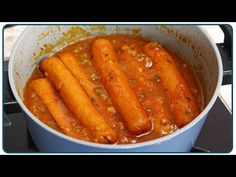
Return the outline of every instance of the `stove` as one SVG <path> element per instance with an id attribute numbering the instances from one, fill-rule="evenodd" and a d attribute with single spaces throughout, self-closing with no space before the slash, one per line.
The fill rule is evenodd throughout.
<path id="1" fill-rule="evenodd" d="M 38 148 L 37 148 L 32 139 L 27 127 L 25 118 L 16 100 L 15 100 L 10 88 L 9 83 L 7 69 L 8 71 L 8 63 L 7 58 L 4 63 L 4 69 L 3 73 L 4 77 L 4 87 L 3 91 L 4 95 L 3 132 L 3 150 L 8 153 L 35 153 L 39 152 Z M 226 107 L 219 97 L 218 97 L 216 102 L 210 111 L 203 127 L 200 133 L 198 138 L 193 147 L 191 152 L 219 153 L 226 153 L 231 151 L 233 144 L 233 118 L 231 113 Z M 223 44 L 217 44 L 223 60 L 224 71 L 224 75 L 223 84 L 230 84 L 232 81 L 231 57 L 232 59 L 231 50 L 232 28 L 227 25 L 220 26 L 226 36 Z"/>

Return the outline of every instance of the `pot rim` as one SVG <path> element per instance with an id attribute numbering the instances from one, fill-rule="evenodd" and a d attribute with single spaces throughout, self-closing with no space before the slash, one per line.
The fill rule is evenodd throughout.
<path id="1" fill-rule="evenodd" d="M 209 111 L 214 104 L 218 96 L 222 81 L 223 76 L 223 72 L 222 59 L 218 49 L 213 40 L 205 30 L 200 26 L 195 25 L 197 29 L 198 28 L 205 36 L 209 41 L 211 46 L 215 52 L 218 66 L 218 79 L 216 87 L 214 93 L 212 97 L 207 105 L 202 111 L 195 119 L 185 126 L 171 134 L 152 140 L 142 142 L 133 144 L 102 144 L 91 142 L 86 141 L 70 137 L 51 128 L 42 122 L 32 114 L 24 104 L 18 93 L 14 83 L 14 59 L 16 51 L 23 38 L 27 35 L 28 31 L 30 31 L 32 27 L 32 26 L 27 27 L 19 37 L 14 45 L 10 56 L 8 70 L 9 80 L 10 86 L 15 97 L 20 106 L 27 115 L 27 116 L 44 129 L 50 133 L 54 134 L 54 135 L 74 143 L 92 147 L 97 148 L 108 149 L 106 150 L 113 149 L 130 149 L 149 146 L 155 144 L 159 144 L 164 143 L 169 140 L 188 130 L 207 115 Z"/>

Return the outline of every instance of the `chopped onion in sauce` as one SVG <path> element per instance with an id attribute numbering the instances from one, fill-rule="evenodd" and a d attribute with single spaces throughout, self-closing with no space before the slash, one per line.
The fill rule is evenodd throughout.
<path id="1" fill-rule="evenodd" d="M 114 114 L 116 114 L 116 111 L 114 107 L 113 106 L 109 106 L 107 109 L 107 112 Z"/>
<path id="2" fill-rule="evenodd" d="M 102 96 L 100 95 L 105 94 L 105 92 L 103 88 L 101 87 L 96 87 L 95 86 L 94 91 L 97 96 Z"/>
<path id="3" fill-rule="evenodd" d="M 124 128 L 124 127 L 123 123 L 119 122 L 117 123 L 119 124 L 117 124 L 119 128 L 119 129 L 123 130 Z"/>
<path id="4" fill-rule="evenodd" d="M 153 80 L 155 81 L 153 82 L 160 82 L 160 80 L 161 80 L 159 76 L 154 76 Z"/>
<path id="5" fill-rule="evenodd" d="M 84 65 L 85 64 L 91 65 L 91 61 L 88 59 L 84 59 L 80 60 L 80 63 Z"/>
<path id="6" fill-rule="evenodd" d="M 148 59 L 146 59 L 145 66 L 146 68 L 150 68 L 153 64 L 152 60 Z"/>
<path id="7" fill-rule="evenodd" d="M 94 81 L 100 79 L 100 78 L 97 74 L 93 73 L 92 73 L 90 77 L 91 80 Z"/>
<path id="8" fill-rule="evenodd" d="M 131 51 L 131 55 L 134 57 L 137 56 L 137 52 L 135 51 Z"/>
<path id="9" fill-rule="evenodd" d="M 142 61 L 148 56 L 144 54 L 143 54 L 138 57 L 138 61 Z"/>
<path id="10" fill-rule="evenodd" d="M 120 141 L 123 143 L 128 143 L 128 138 L 125 136 L 123 136 Z"/>
<path id="11" fill-rule="evenodd" d="M 125 51 L 126 50 L 130 50 L 130 47 L 128 45 L 124 45 L 120 48 Z"/>
<path id="12" fill-rule="evenodd" d="M 74 49 L 73 52 L 77 54 L 78 52 L 79 54 L 79 50 L 78 49 Z"/>

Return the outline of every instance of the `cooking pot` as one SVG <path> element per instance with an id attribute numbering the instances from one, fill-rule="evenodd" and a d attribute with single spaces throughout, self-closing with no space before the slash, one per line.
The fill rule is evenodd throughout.
<path id="1" fill-rule="evenodd" d="M 11 88 L 16 99 L 23 111 L 27 121 L 27 125 L 34 142 L 41 152 L 189 152 L 195 142 L 211 108 L 215 102 L 218 95 L 222 80 L 223 74 L 221 57 L 215 44 L 208 34 L 200 26 L 192 25 L 101 25 L 34 25 L 28 27 L 17 40 L 12 51 L 9 62 L 9 79 Z M 23 95 L 24 87 L 28 79 L 37 65 L 38 60 L 45 55 L 54 53 L 67 45 L 76 41 L 102 34 L 125 34 L 140 35 L 151 40 L 160 42 L 169 49 L 183 57 L 194 69 L 195 73 L 199 78 L 203 87 L 205 105 L 201 113 L 190 123 L 172 134 L 156 139 L 140 143 L 124 145 L 119 145 L 101 144 L 79 140 L 72 138 L 54 130 L 43 123 L 32 114 L 23 103 Z"/>

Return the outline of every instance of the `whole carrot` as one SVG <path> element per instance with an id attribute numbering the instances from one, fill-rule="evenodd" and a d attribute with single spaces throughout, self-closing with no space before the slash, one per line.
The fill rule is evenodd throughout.
<path id="1" fill-rule="evenodd" d="M 200 112 L 199 108 L 196 102 L 196 100 L 191 93 L 188 86 L 185 81 L 178 68 L 175 62 L 162 45 L 155 43 L 150 43 L 145 46 L 145 52 L 152 58 L 154 62 L 154 66 L 159 76 L 162 81 L 163 86 L 171 104 L 171 107 L 176 124 L 177 122 L 178 127 L 182 127 L 193 120 Z"/>
<path id="2" fill-rule="evenodd" d="M 96 39 L 92 45 L 92 52 L 94 56 L 93 63 L 98 71 L 105 87 L 109 93 L 112 99 L 113 103 L 115 107 L 118 111 L 123 121 L 129 132 L 136 135 L 139 135 L 148 131 L 151 129 L 151 124 L 150 120 L 147 115 L 134 92 L 131 88 L 127 79 L 125 75 L 122 71 L 118 62 L 117 61 L 116 55 L 112 45 L 108 40 L 104 39 Z"/>
<path id="3" fill-rule="evenodd" d="M 33 90 L 42 101 L 47 108 L 50 113 L 63 132 L 68 135 L 72 137 L 78 138 L 78 134 L 74 129 L 70 121 L 62 108 L 59 103 L 58 99 L 54 93 L 53 89 L 48 81 L 44 78 L 39 78 L 41 79 L 38 79 L 31 81 L 30 85 Z"/>
<path id="4" fill-rule="evenodd" d="M 149 77 L 150 77 L 146 67 L 146 61 L 140 61 L 140 57 L 144 56 L 142 55 L 144 54 L 140 54 L 135 50 L 126 50 L 128 49 L 122 50 L 120 60 L 125 60 L 128 64 L 129 65 L 128 72 L 126 72 L 127 76 L 135 80 L 141 84 L 142 84 L 145 89 L 147 90 L 151 89 L 152 90 L 152 94 L 145 98 L 148 100 L 153 100 L 155 101 L 149 102 L 152 103 L 148 105 L 149 110 L 153 112 L 151 112 L 153 119 L 153 124 L 154 126 L 152 132 L 153 133 L 159 136 L 162 136 L 171 133 L 175 130 L 175 126 L 173 125 L 172 120 L 173 117 L 170 112 L 166 105 L 166 102 L 163 101 L 163 96 L 161 88 L 156 85 L 157 84 L 161 84 L 155 80 L 150 80 Z M 144 101 L 143 106 L 146 107 Z M 143 79 L 138 79 L 141 78 Z M 155 96 L 155 100 L 154 99 Z"/>
<path id="5" fill-rule="evenodd" d="M 116 141 L 116 135 L 113 129 L 110 128 L 103 118 L 97 111 L 93 106 L 88 97 L 82 88 L 77 80 L 60 60 L 56 57 L 51 57 L 44 60 L 41 64 L 41 68 L 56 87 L 63 101 L 67 107 L 74 115 L 82 125 L 88 129 L 92 135 L 93 141 L 101 143 L 112 143 Z"/>

